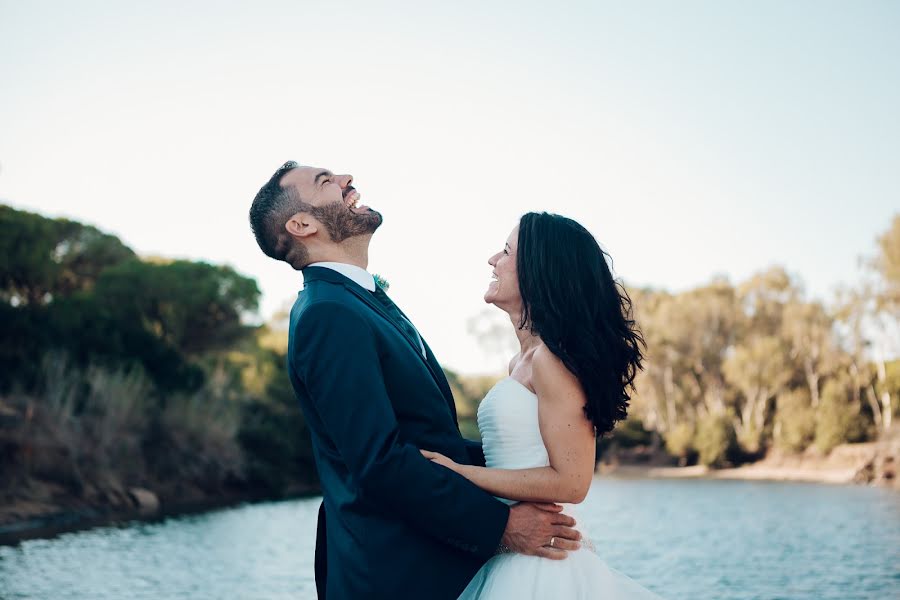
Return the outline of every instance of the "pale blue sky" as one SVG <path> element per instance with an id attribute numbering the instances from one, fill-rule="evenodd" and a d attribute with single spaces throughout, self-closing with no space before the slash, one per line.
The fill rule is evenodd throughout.
<path id="1" fill-rule="evenodd" d="M 587 2 L 581 3 L 389 2 L 158 2 L 0 2 L 0 201 L 48 215 L 73 217 L 117 234 L 139 252 L 229 263 L 261 283 L 264 317 L 293 298 L 301 283 L 299 274 L 262 256 L 249 233 L 245 214 L 254 192 L 287 158 L 354 174 L 364 202 L 385 213 L 386 222 L 373 241 L 370 268 L 392 282 L 392 294 L 424 334 L 446 366 L 471 372 L 497 369 L 466 333 L 466 320 L 478 311 L 491 272 L 485 261 L 502 243 L 521 212 L 538 209 L 560 212 L 584 222 L 613 256 L 617 273 L 629 283 L 683 290 L 725 273 L 735 282 L 775 262 L 800 275 L 813 293 L 826 298 L 835 284 L 858 281 L 857 257 L 870 253 L 900 202 L 900 2 Z"/>

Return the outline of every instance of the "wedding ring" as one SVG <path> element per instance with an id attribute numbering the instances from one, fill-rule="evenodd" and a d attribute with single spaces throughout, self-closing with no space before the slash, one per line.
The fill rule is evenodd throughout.
<path id="1" fill-rule="evenodd" d="M 549 545 L 550 547 L 554 547 L 555 541 L 555 537 L 551 537 L 551 539 Z"/>

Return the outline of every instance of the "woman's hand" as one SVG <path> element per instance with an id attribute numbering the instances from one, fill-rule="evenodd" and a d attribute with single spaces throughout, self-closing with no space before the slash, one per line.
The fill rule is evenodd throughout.
<path id="1" fill-rule="evenodd" d="M 460 465 L 451 459 L 439 453 L 426 450 L 419 450 L 423 456 L 431 461 L 459 473 Z"/>

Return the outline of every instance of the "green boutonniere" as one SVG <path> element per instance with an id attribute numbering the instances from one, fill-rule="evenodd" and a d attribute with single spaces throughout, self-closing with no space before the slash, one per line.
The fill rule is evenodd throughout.
<path id="1" fill-rule="evenodd" d="M 389 289 L 390 285 L 388 281 L 378 274 L 373 275 L 376 285 L 380 287 L 386 291 Z"/>

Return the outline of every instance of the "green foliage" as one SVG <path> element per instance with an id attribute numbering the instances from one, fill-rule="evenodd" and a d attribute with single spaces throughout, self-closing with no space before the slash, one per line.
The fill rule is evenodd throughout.
<path id="1" fill-rule="evenodd" d="M 51 219 L 0 206 L 0 394 L 0 444 L 1 492 L 8 492 L 37 477 L 86 497 L 123 498 L 126 486 L 141 485 L 184 502 L 191 495 L 216 493 L 235 486 L 272 494 L 289 492 L 316 483 L 310 441 L 285 371 L 284 348 L 274 351 L 262 339 L 270 331 L 244 326 L 241 318 L 256 310 L 259 294 L 256 282 L 227 267 L 187 261 L 141 261 L 115 237 L 72 221 Z"/>
<path id="2" fill-rule="evenodd" d="M 89 226 L 65 219 L 51 219 L 32 213 L 17 210 L 5 205 L 0 205 L 0 299 L 18 305 L 24 304 L 39 305 L 59 297 L 90 289 L 103 270 L 134 258 L 134 253 L 117 238 Z"/>
<path id="3" fill-rule="evenodd" d="M 891 409 L 894 416 L 900 415 L 900 359 L 886 363 L 886 377 L 883 383 L 884 391 L 890 395 L 891 403 Z"/>
<path id="4" fill-rule="evenodd" d="M 596 458 L 604 457 L 629 455 L 629 450 L 637 448 L 639 455 L 644 448 L 650 446 L 657 447 L 659 443 L 658 436 L 655 432 L 646 428 L 641 420 L 633 416 L 630 416 L 624 420 L 618 422 L 612 431 L 596 439 Z"/>
<path id="5" fill-rule="evenodd" d="M 247 332 L 241 323 L 241 316 L 256 309 L 260 292 L 254 280 L 237 274 L 232 268 L 180 260 L 162 264 L 133 260 L 116 266 L 103 272 L 96 285 L 96 298 L 118 320 L 140 323 L 144 328 L 169 346 L 188 354 L 195 354 L 227 347 Z"/>
<path id="6" fill-rule="evenodd" d="M 455 401 L 460 431 L 465 438 L 473 440 L 480 440 L 480 434 L 477 425 L 476 417 L 478 405 L 487 393 L 500 379 L 496 376 L 462 376 L 449 369 L 443 369 Z"/>
<path id="7" fill-rule="evenodd" d="M 686 460 L 694 453 L 694 438 L 696 434 L 693 426 L 689 423 L 684 422 L 678 424 L 669 432 L 665 436 L 665 444 L 666 448 L 670 454 L 681 459 Z"/>
<path id="8" fill-rule="evenodd" d="M 816 411 L 811 407 L 809 393 L 804 389 L 798 389 L 783 392 L 777 396 L 774 432 L 774 442 L 779 447 L 792 452 L 800 452 L 804 450 L 813 442 L 816 432 Z"/>
<path id="9" fill-rule="evenodd" d="M 724 416 L 708 416 L 699 420 L 692 446 L 697 449 L 699 462 L 704 465 L 718 467 L 725 466 L 737 450 L 737 441 L 734 429 L 729 419 Z"/>
<path id="10" fill-rule="evenodd" d="M 270 373 L 264 394 L 260 399 L 245 404 L 239 435 L 239 440 L 246 459 L 246 476 L 248 483 L 253 489 L 266 490 L 268 494 L 281 495 L 291 492 L 291 487 L 299 484 L 310 485 L 318 481 L 312 450 L 311 436 L 289 382 L 284 355 L 270 350 L 262 350 L 257 356 L 256 363 L 264 368 L 260 370 Z"/>
<path id="11" fill-rule="evenodd" d="M 821 404 L 816 416 L 815 444 L 818 449 L 824 452 L 828 452 L 836 446 L 843 443 L 861 441 L 866 437 L 865 423 L 861 417 L 859 404 L 853 400 L 848 381 L 840 379 L 834 379 L 827 382 L 823 388 Z"/>
<path id="12" fill-rule="evenodd" d="M 611 440 L 620 447 L 625 448 L 632 448 L 638 446 L 645 446 L 650 445 L 653 441 L 654 433 L 646 428 L 641 420 L 635 417 L 630 417 L 620 421 L 610 434 Z"/>
<path id="13" fill-rule="evenodd" d="M 69 360 L 82 369 L 90 364 L 104 365 L 112 369 L 139 366 L 163 389 L 196 389 L 202 382 L 203 374 L 196 366 L 189 363 L 178 348 L 172 347 L 143 327 L 139 321 L 117 318 L 93 294 L 79 293 L 44 306 L 27 305 L 16 307 L 0 303 L 0 317 L 4 322 L 3 342 L 0 346 L 0 391 L 10 390 L 14 383 L 29 391 L 39 385 L 41 380 L 40 363 L 45 354 L 60 351 L 66 353 Z"/>
<path id="14" fill-rule="evenodd" d="M 242 317 L 256 309 L 259 293 L 256 282 L 227 267 L 187 261 L 143 262 L 117 238 L 89 226 L 63 219 L 52 219 L 0 205 L 0 317 L 4 323 L 3 342 L 0 346 L 0 391 L 9 390 L 14 383 L 32 390 L 39 382 L 41 356 L 49 352 L 64 351 L 80 369 L 94 363 L 114 369 L 140 366 L 161 388 L 191 390 L 203 384 L 203 374 L 192 360 L 202 354 L 230 346 L 251 332 L 242 323 Z"/>

